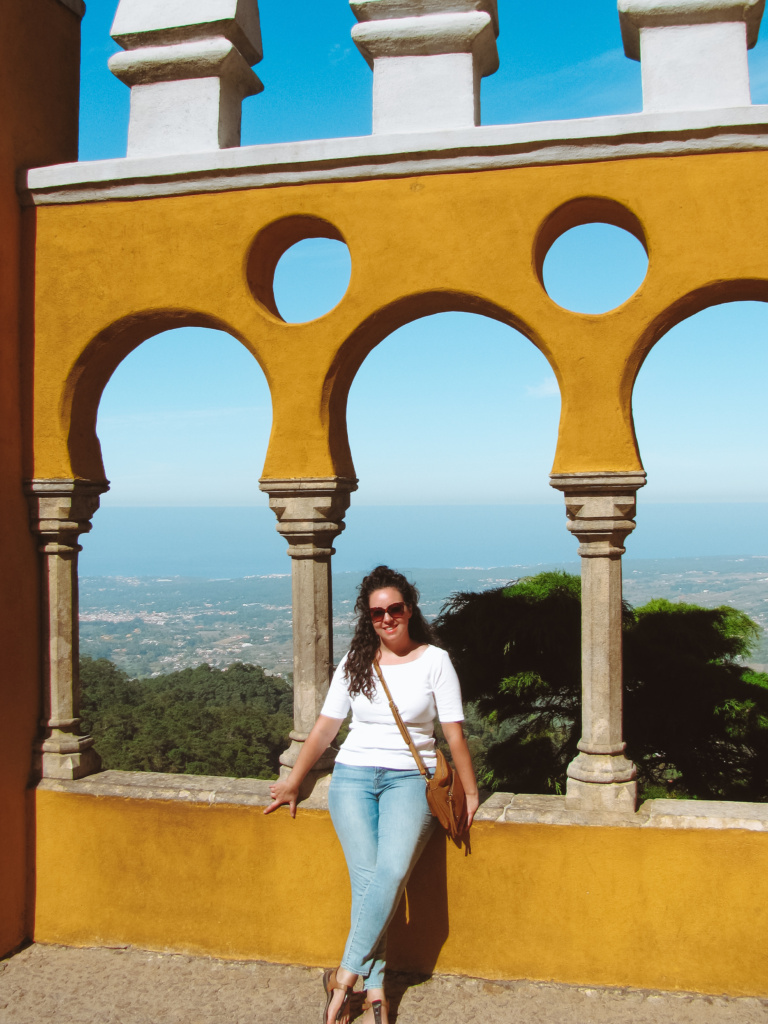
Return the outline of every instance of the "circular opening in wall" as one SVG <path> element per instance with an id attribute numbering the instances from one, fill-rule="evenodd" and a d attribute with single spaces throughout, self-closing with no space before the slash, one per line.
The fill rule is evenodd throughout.
<path id="1" fill-rule="evenodd" d="M 550 298 L 560 306 L 574 312 L 596 314 L 609 312 L 627 301 L 637 290 L 646 276 L 648 265 L 647 245 L 642 227 L 636 216 L 616 201 L 595 197 L 584 197 L 570 202 L 554 212 L 543 225 L 536 240 L 534 257 L 540 280 Z"/>
<path id="2" fill-rule="evenodd" d="M 341 301 L 348 287 L 351 273 L 351 260 L 349 250 L 340 232 L 331 223 L 316 217 L 296 216 L 283 219 L 264 228 L 255 239 L 247 258 L 246 273 L 253 296 L 274 315 L 288 323 L 305 323 L 325 315 Z"/>
<path id="3" fill-rule="evenodd" d="M 306 322 L 325 315 L 341 301 L 348 287 L 351 273 L 351 260 L 349 250 L 343 241 L 325 238 L 309 238 L 294 244 L 282 256 L 276 266 L 273 284 L 273 290 L 276 307 L 283 320 L 290 323 Z"/>

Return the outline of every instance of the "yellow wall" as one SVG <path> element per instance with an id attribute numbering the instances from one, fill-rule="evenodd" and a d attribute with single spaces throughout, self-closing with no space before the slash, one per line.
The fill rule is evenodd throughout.
<path id="1" fill-rule="evenodd" d="M 21 382 L 29 383 L 28 370 L 20 356 L 20 336 L 29 325 L 32 287 L 28 272 L 32 263 L 21 256 L 33 247 L 34 218 L 27 218 L 24 229 L 16 191 L 16 178 L 19 168 L 76 159 L 79 69 L 79 19 L 56 0 L 25 0 L 0 4 L 0 487 L 2 491 L 2 529 L 0 533 L 0 564 L 4 583 L 0 589 L 0 719 L 4 724 L 2 771 L 0 775 L 0 880 L 0 955 L 19 944 L 27 934 L 25 919 L 26 833 L 25 794 L 39 705 L 38 565 L 22 483 L 32 464 L 25 461 L 22 438 L 22 419 L 30 413 Z"/>
<path id="2" fill-rule="evenodd" d="M 393 968 L 466 974 L 491 978 L 555 979 L 564 982 L 768 996 L 768 955 L 764 940 L 768 924 L 768 834 L 743 831 L 677 830 L 479 823 L 474 829 L 470 858 L 435 836 L 416 870 L 390 936 L 389 961 Z M 349 914 L 346 868 L 327 813 L 300 810 L 295 822 L 284 812 L 265 818 L 260 808 L 125 799 L 40 791 L 35 794 L 37 861 L 34 939 L 77 945 L 128 943 L 143 947 L 329 966 L 339 961 Z"/>
<path id="3" fill-rule="evenodd" d="M 94 422 L 101 390 L 121 358 L 149 335 L 186 322 L 227 329 L 252 349 L 265 371 L 272 391 L 274 422 L 264 475 L 270 477 L 353 475 L 344 419 L 348 386 L 369 350 L 403 322 L 440 310 L 459 309 L 492 315 L 524 331 L 550 360 L 562 390 L 562 416 L 554 470 L 560 472 L 636 470 L 641 467 L 631 422 L 631 389 L 642 359 L 659 336 L 674 323 L 709 304 L 731 299 L 768 298 L 768 210 L 754 184 L 768 169 L 768 153 L 742 153 L 634 160 L 243 191 L 228 193 L 39 208 L 37 222 L 37 250 L 35 475 L 103 477 Z M 644 237 L 650 256 L 649 275 L 635 295 L 616 311 L 600 316 L 573 314 L 549 300 L 536 274 L 547 245 L 561 230 L 593 217 L 596 209 Z M 346 240 L 352 255 L 352 279 L 346 296 L 331 313 L 306 325 L 284 324 L 271 309 L 270 276 L 280 254 L 298 236 L 325 231 Z"/>
<path id="4" fill-rule="evenodd" d="M 155 332 L 186 324 L 219 327 L 240 339 L 260 362 L 271 388 L 274 419 L 264 476 L 277 478 L 355 475 L 344 422 L 348 389 L 367 353 L 393 330 L 416 317 L 451 309 L 487 314 L 523 331 L 549 359 L 563 394 L 555 472 L 630 471 L 642 468 L 631 419 L 632 384 L 648 350 L 675 322 L 713 303 L 746 298 L 768 300 L 768 208 L 756 184 L 766 177 L 768 154 L 756 152 L 653 158 L 44 207 L 28 212 L 23 236 L 13 180 L 19 167 L 75 157 L 78 20 L 56 0 L 0 4 L 0 334 L 0 476 L 6 489 L 0 547 L 4 577 L 15 582 L 0 595 L 0 641 L 4 655 L 0 715 L 6 724 L 0 817 L 6 829 L 0 851 L 0 953 L 24 939 L 25 827 L 24 791 L 38 707 L 38 568 L 20 484 L 26 476 L 104 478 L 95 426 L 99 399 L 109 376 L 129 351 Z M 409 921 L 402 914 L 394 929 L 391 964 L 471 974 L 766 995 L 767 835 L 736 831 L 686 831 L 479 824 L 471 858 L 433 843 L 409 890 Z M 29 793 L 29 850 L 37 855 L 28 910 L 37 940 L 79 944 L 111 942 L 307 963 L 334 963 L 342 949 L 346 903 L 327 894 L 345 891 L 346 875 L 328 817 L 321 812 L 264 819 L 258 809 L 126 800 L 41 791 Z M 544 252 L 559 232 L 597 216 L 626 226 L 645 242 L 651 259 L 646 281 L 621 308 L 599 317 L 568 313 L 549 300 L 539 280 Z M 279 255 L 297 238 L 326 233 L 348 242 L 353 271 L 347 295 L 331 313 L 307 325 L 287 325 L 276 315 L 269 282 Z M 21 324 L 26 359 L 18 356 Z"/>

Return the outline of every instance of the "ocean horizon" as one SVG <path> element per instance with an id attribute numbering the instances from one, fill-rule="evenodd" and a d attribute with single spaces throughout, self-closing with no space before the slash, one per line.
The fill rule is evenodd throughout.
<path id="1" fill-rule="evenodd" d="M 568 531 L 563 505 L 353 506 L 347 514 L 345 530 L 337 537 L 334 572 L 363 572 L 380 563 L 401 567 L 440 569 L 552 565 L 578 562 L 577 541 Z M 114 507 L 107 505 L 94 515 L 92 533 L 83 536 L 79 567 L 81 576 L 167 576 L 235 578 L 291 572 L 286 541 L 276 532 L 276 516 L 268 507 Z M 714 503 L 706 504 L 640 504 L 636 529 L 626 540 L 627 559 L 654 559 L 768 555 L 768 503 Z"/>

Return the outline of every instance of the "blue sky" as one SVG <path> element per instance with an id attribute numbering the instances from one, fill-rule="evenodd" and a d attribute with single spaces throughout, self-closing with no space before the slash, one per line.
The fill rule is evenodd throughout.
<path id="1" fill-rule="evenodd" d="M 554 454 L 559 408 L 557 388 L 546 361 L 528 341 L 496 322 L 463 314 L 446 314 L 410 324 L 385 340 L 368 358 L 352 387 L 349 405 L 350 438 L 360 485 L 354 502 L 365 505 L 562 503 L 546 483 Z M 103 397 L 98 427 L 112 489 L 104 506 L 214 506 L 263 504 L 257 485 L 270 431 L 269 391 L 257 364 L 235 340 L 215 332 L 184 330 L 150 339 L 118 368 Z M 641 500 L 648 502 L 768 501 L 768 459 L 762 438 L 768 347 L 768 304 L 742 303 L 711 309 L 678 326 L 657 345 L 641 371 L 635 394 L 635 422 L 649 481 Z M 640 65 L 623 57 L 615 0 L 528 2 L 499 0 L 501 70 L 483 83 L 483 123 L 503 123 L 630 112 L 641 109 Z M 345 0 L 260 0 L 265 57 L 257 69 L 266 91 L 244 103 L 243 144 L 368 134 L 371 126 L 371 72 L 348 36 L 354 19 Z M 582 228 L 553 249 L 544 268 L 548 291 L 564 305 L 597 313 L 623 301 L 641 282 L 646 263 L 638 243 L 613 228 Z M 124 156 L 129 92 L 106 68 L 107 57 L 119 49 L 108 36 L 117 0 L 90 0 L 83 26 L 81 160 Z M 279 269 L 275 292 L 286 319 L 308 319 L 336 303 L 349 274 L 349 253 L 337 243 L 319 242 L 288 254 Z M 761 42 L 751 55 L 753 101 L 768 102 L 768 55 Z M 393 428 L 382 437 L 378 414 L 385 403 Z M 195 358 L 179 361 L 181 349 Z"/>

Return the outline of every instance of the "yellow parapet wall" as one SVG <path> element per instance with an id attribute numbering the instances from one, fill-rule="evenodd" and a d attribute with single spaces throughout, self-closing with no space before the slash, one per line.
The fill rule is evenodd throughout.
<path id="1" fill-rule="evenodd" d="M 490 978 L 526 978 L 585 984 L 643 987 L 758 996 L 768 995 L 768 956 L 764 941 L 768 926 L 768 833 L 734 829 L 686 829 L 479 822 L 473 830 L 471 857 L 436 836 L 418 865 L 390 933 L 390 967 L 464 974 Z M 265 818 L 261 807 L 110 797 L 39 789 L 34 795 L 37 862 L 34 902 L 34 940 L 77 945 L 124 943 L 150 948 L 318 965 L 333 965 L 341 955 L 348 912 L 346 868 L 328 816 L 324 811 L 301 810 L 295 823 L 284 811 Z"/>

